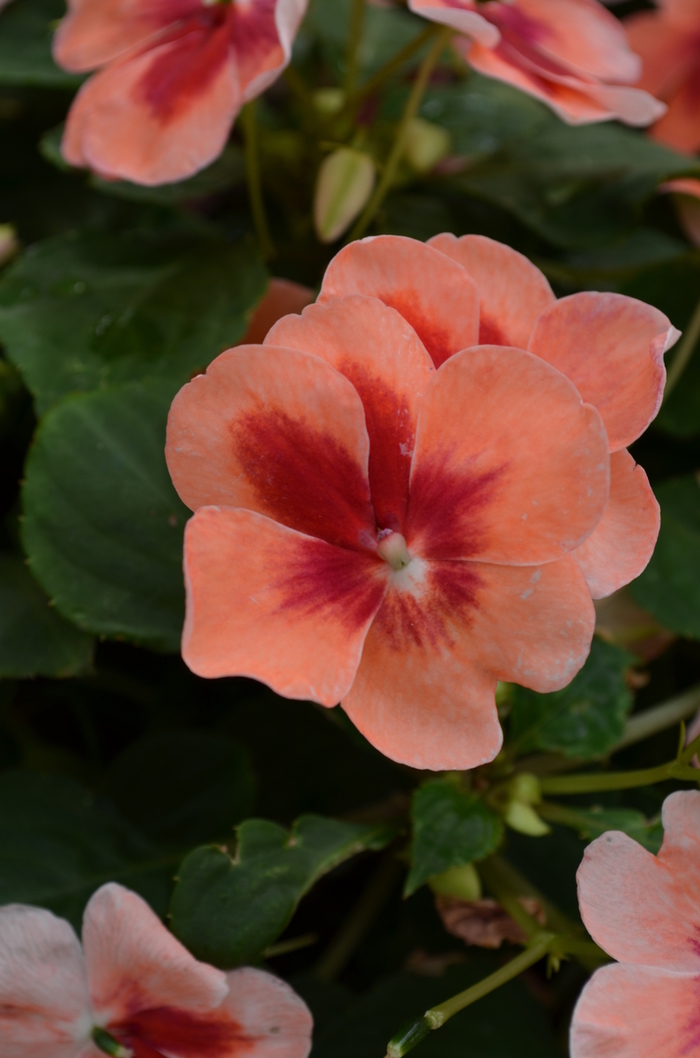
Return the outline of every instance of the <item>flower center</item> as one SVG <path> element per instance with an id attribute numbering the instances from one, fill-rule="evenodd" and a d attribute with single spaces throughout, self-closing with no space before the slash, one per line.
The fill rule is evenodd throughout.
<path id="1" fill-rule="evenodd" d="M 402 534 L 388 530 L 382 530 L 378 535 L 377 553 L 395 570 L 400 570 L 406 567 L 412 560 L 407 548 L 406 540 Z"/>
<path id="2" fill-rule="evenodd" d="M 94 1027 L 92 1031 L 92 1038 L 97 1047 L 105 1053 L 113 1058 L 133 1058 L 134 1052 L 129 1048 L 125 1047 L 121 1044 L 112 1036 L 100 1027 Z"/>

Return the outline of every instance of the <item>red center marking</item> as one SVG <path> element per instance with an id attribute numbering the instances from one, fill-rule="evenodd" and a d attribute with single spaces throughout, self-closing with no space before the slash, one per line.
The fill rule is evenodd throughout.
<path id="1" fill-rule="evenodd" d="M 446 562 L 427 568 L 423 582 L 415 593 L 409 589 L 401 590 L 391 587 L 377 615 L 376 624 L 387 646 L 399 653 L 417 649 L 450 649 L 455 645 L 450 625 L 457 620 L 463 627 L 469 623 L 469 611 L 478 608 L 477 595 L 482 582 L 474 565 L 460 562 Z"/>
<path id="2" fill-rule="evenodd" d="M 422 312 L 415 292 L 397 292 L 389 291 L 380 295 L 383 302 L 398 311 L 417 333 L 431 357 L 436 368 L 456 352 L 460 351 L 455 345 L 454 334 L 448 326 L 443 326 L 435 319 L 433 313 L 429 316 Z"/>
<path id="3" fill-rule="evenodd" d="M 495 319 L 486 315 L 482 312 L 480 320 L 479 340 L 479 344 L 504 345 L 510 345 L 511 343 L 506 338 L 505 334 Z"/>
<path id="4" fill-rule="evenodd" d="M 244 1036 L 239 1024 L 218 1010 L 204 1016 L 197 1016 L 177 1008 L 161 1007 L 136 1012 L 127 1020 L 109 1028 L 109 1032 L 121 1043 L 133 1050 L 136 1058 L 164 1058 L 164 1053 L 177 1054 L 179 1058 L 220 1058 L 224 1055 L 228 1058 L 241 1058 L 255 1048 L 257 1040 Z"/>

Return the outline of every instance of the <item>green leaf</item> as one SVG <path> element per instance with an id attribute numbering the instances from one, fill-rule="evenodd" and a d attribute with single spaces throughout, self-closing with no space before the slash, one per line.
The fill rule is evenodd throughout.
<path id="1" fill-rule="evenodd" d="M 250 814 L 254 807 L 256 785 L 247 750 L 221 733 L 192 730 L 163 732 L 146 736 L 130 746 L 111 764 L 101 789 L 117 806 L 123 815 L 156 842 L 177 849 L 188 849 L 205 841 L 224 840 L 230 836 L 233 826 Z"/>
<path id="2" fill-rule="evenodd" d="M 646 569 L 630 587 L 635 600 L 668 629 L 691 638 L 700 639 L 700 485 L 694 475 L 665 482 L 655 490 L 661 507 L 661 530 L 654 554 Z"/>
<path id="3" fill-rule="evenodd" d="M 421 33 L 426 26 L 420 19 L 399 8 L 383 8 L 367 5 L 365 9 L 363 31 L 358 57 L 360 72 L 365 76 L 372 74 Z M 305 34 L 313 34 L 320 42 L 326 59 L 340 75 L 344 72 L 352 4 L 352 0 L 311 0 L 302 29 L 301 44 L 303 48 Z"/>
<path id="4" fill-rule="evenodd" d="M 654 853 L 658 853 L 663 837 L 663 828 L 660 821 L 649 822 L 641 812 L 628 808 L 610 809 L 593 808 L 589 809 L 571 809 L 566 807 L 559 816 L 558 805 L 555 820 L 578 831 L 581 837 L 588 840 L 593 840 L 608 831 L 622 831 Z"/>
<path id="5" fill-rule="evenodd" d="M 500 818 L 489 809 L 479 795 L 463 789 L 451 779 L 436 779 L 424 783 L 414 794 L 412 809 L 413 829 L 412 866 L 405 885 L 405 895 L 410 895 L 430 878 L 451 868 L 483 859 L 497 849 L 503 839 L 503 825 Z"/>
<path id="6" fill-rule="evenodd" d="M 13 0 L 0 16 L 0 83 L 21 85 L 71 88 L 79 86 L 84 77 L 64 71 L 54 63 L 51 53 L 52 36 L 57 21 L 65 15 L 66 9 L 62 0 Z"/>
<path id="7" fill-rule="evenodd" d="M 511 738 L 520 753 L 536 749 L 549 750 L 584 759 L 600 757 L 609 751 L 623 734 L 625 721 L 632 705 L 632 695 L 625 682 L 625 671 L 634 660 L 630 653 L 594 637 L 590 655 L 583 668 L 566 688 L 557 692 L 541 694 L 519 686 L 513 686 L 511 721 Z"/>
<path id="8" fill-rule="evenodd" d="M 106 636 L 124 637 L 160 649 L 177 651 L 183 619 L 182 534 L 189 512 L 176 495 L 166 468 L 163 450 L 166 420 L 171 396 L 169 384 L 131 384 L 64 400 L 52 410 L 41 423 L 27 461 L 22 495 L 24 512 L 22 535 L 31 570 L 63 614 L 84 630 Z"/>
<path id="9" fill-rule="evenodd" d="M 94 891 L 107 881 L 116 881 L 141 894 L 160 915 L 164 914 L 178 858 L 165 856 L 108 805 L 100 804 L 88 791 L 72 780 L 56 776 L 42 776 L 28 772 L 11 771 L 0 774 L 0 904 L 18 902 L 46 907 L 79 925 L 84 905 Z"/>
<path id="10" fill-rule="evenodd" d="M 172 393 L 196 371 L 204 369 L 217 354 L 243 337 L 252 310 L 265 291 L 267 277 L 256 251 L 247 241 L 232 246 L 214 237 L 162 235 L 134 232 L 121 235 L 89 232 L 68 234 L 33 245 L 4 273 L 0 286 L 0 338 L 36 398 L 40 415 L 67 393 L 103 388 L 131 380 L 169 379 Z"/>
<path id="11" fill-rule="evenodd" d="M 342 862 L 362 851 L 381 849 L 392 839 L 394 831 L 384 826 L 366 826 L 347 823 L 312 815 L 299 817 L 290 832 L 273 822 L 253 819 L 240 824 L 235 860 L 216 847 L 204 847 L 194 850 L 182 863 L 171 905 L 171 925 L 176 935 L 198 959 L 226 968 L 258 960 L 262 952 L 287 926 L 299 901 L 320 877 Z"/>
<path id="12" fill-rule="evenodd" d="M 49 604 L 49 600 L 31 575 L 22 557 L 9 554 L 0 554 L 0 678 L 20 678 L 40 675 L 59 677 L 72 676 L 86 671 L 90 666 L 92 655 L 92 638 L 76 628 L 58 614 Z"/>

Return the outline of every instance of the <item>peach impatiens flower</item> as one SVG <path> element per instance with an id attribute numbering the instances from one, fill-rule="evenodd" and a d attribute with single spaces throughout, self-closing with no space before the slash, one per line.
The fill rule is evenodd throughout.
<path id="1" fill-rule="evenodd" d="M 185 546 L 187 609 L 182 648 L 186 664 L 203 677 L 246 675 L 262 680 L 283 696 L 342 706 L 369 740 L 391 758 L 425 769 L 468 768 L 494 758 L 502 742 L 493 692 L 499 678 L 544 691 L 565 686 L 587 657 L 594 623 L 591 596 L 574 553 L 597 527 L 609 500 L 609 442 L 600 414 L 557 367 L 523 349 L 530 312 L 553 297 L 530 273 L 500 321 L 480 335 L 480 291 L 466 268 L 446 254 L 407 238 L 383 237 L 350 245 L 330 263 L 319 303 L 277 322 L 261 346 L 244 346 L 225 352 L 176 396 L 170 413 L 166 454 L 176 489 L 195 514 L 187 526 Z M 610 324 L 624 348 L 612 374 L 623 390 L 616 407 L 623 444 L 629 431 L 623 404 L 645 382 L 623 380 L 630 361 L 624 331 L 643 339 L 633 319 Z M 564 361 L 574 350 L 555 331 L 539 344 Z M 590 320 L 576 347 L 590 348 Z M 568 317 L 565 325 L 576 333 L 582 318 Z"/>
<path id="2" fill-rule="evenodd" d="M 700 150 L 700 3 L 696 0 L 659 0 L 658 10 L 640 12 L 627 18 L 624 23 L 631 46 L 641 57 L 643 64 L 641 85 L 668 104 L 668 111 L 654 126 L 650 133 L 653 138 L 670 147 L 685 152 L 693 153 Z"/>
<path id="3" fill-rule="evenodd" d="M 99 889 L 90 900 L 84 914 L 82 947 L 70 924 L 46 910 L 19 904 L 0 907 L 0 1054 L 6 1058 L 99 1058 L 105 1054 L 126 1058 L 307 1058 L 311 1044 L 312 1017 L 305 1004 L 284 981 L 258 969 L 242 968 L 226 973 L 198 961 L 174 938 L 140 897 L 112 882 Z"/>
<path id="4" fill-rule="evenodd" d="M 265 91 L 289 61 L 293 41 L 308 0 L 68 0 L 69 12 L 60 25 L 54 41 L 54 58 L 61 67 L 74 72 L 98 71 L 80 90 L 68 116 L 62 147 L 63 157 L 72 165 L 89 168 L 103 176 L 152 185 L 182 180 L 212 162 L 224 147 L 235 118 L 243 104 Z"/>
<path id="5" fill-rule="evenodd" d="M 571 1033 L 571 1058 L 700 1058 L 700 812 L 700 791 L 674 792 L 663 805 L 664 842 L 657 857 L 621 832 L 607 832 L 589 845 L 578 873 L 579 899 L 583 921 L 595 941 L 618 962 L 597 970 L 583 991 L 574 1012 Z"/>
<path id="6" fill-rule="evenodd" d="M 490 0 L 482 4 L 474 0 L 409 0 L 409 8 L 417 14 L 455 29 L 459 35 L 455 41 L 457 49 L 473 68 L 486 75 L 507 82 L 548 104 L 564 121 L 574 124 L 594 122 L 616 118 L 632 125 L 647 125 L 664 114 L 665 106 L 645 91 L 632 87 L 642 73 L 640 60 L 629 47 L 622 26 L 597 0 Z"/>

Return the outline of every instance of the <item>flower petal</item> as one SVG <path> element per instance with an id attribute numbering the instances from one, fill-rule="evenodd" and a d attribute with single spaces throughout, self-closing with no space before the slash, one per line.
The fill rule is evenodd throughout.
<path id="1" fill-rule="evenodd" d="M 609 501 L 602 519 L 584 543 L 572 553 L 584 574 L 593 599 L 604 598 L 638 577 L 650 560 L 658 537 L 660 524 L 660 510 L 643 468 L 637 465 L 627 449 L 612 453 L 610 461 L 611 480 Z"/>
<path id="2" fill-rule="evenodd" d="M 700 892 L 696 883 L 700 870 L 700 791 L 681 791 L 668 796 L 663 807 L 664 842 L 657 858 L 626 835 L 615 831 L 605 833 L 588 846 L 578 872 L 579 902 L 584 923 L 596 942 L 615 959 L 681 972 L 700 974 Z"/>
<path id="3" fill-rule="evenodd" d="M 170 34 L 170 38 L 142 53 L 130 53 L 94 75 L 81 88 L 68 114 L 61 153 L 70 164 L 88 167 L 108 178 L 121 178 L 150 186 L 183 180 L 213 161 L 223 149 L 242 99 L 235 69 L 230 60 L 228 35 L 225 26 L 211 32 L 206 26 Z"/>
<path id="4" fill-rule="evenodd" d="M 247 330 L 239 344 L 261 344 L 272 327 L 286 315 L 299 313 L 313 301 L 313 292 L 307 287 L 285 279 L 273 277 L 264 296 L 255 309 Z"/>
<path id="5" fill-rule="evenodd" d="M 488 47 L 496 46 L 501 36 L 497 28 L 479 14 L 472 0 L 408 0 L 408 7 L 413 13 L 436 23 L 448 26 Z"/>
<path id="6" fill-rule="evenodd" d="M 694 36 L 670 22 L 663 12 L 656 11 L 643 11 L 628 17 L 623 23 L 631 47 L 642 58 L 642 75 L 638 83 L 640 87 L 657 96 L 667 100 L 669 93 L 675 92 L 692 73 L 696 62 L 697 48 Z"/>
<path id="7" fill-rule="evenodd" d="M 644 431 L 659 410 L 666 377 L 663 356 L 679 337 L 679 333 L 659 310 L 638 300 L 615 293 L 582 292 L 560 299 L 542 313 L 531 338 L 529 349 L 570 378 L 586 401 L 594 405 L 602 416 L 609 438 L 611 452 L 626 447 Z"/>
<path id="8" fill-rule="evenodd" d="M 253 1041 L 253 1048 L 248 1053 L 251 1058 L 306 1058 L 311 1048 L 312 1016 L 304 1001 L 283 981 L 271 974 L 255 968 L 245 967 L 227 973 L 229 992 L 222 1008 L 239 1023 L 247 1039 Z M 221 1058 L 229 1058 L 222 1054 Z"/>
<path id="9" fill-rule="evenodd" d="M 226 508 L 202 507 L 188 524 L 185 539 L 185 571 L 187 591 L 187 610 L 182 647 L 183 659 L 194 672 L 207 678 L 242 674 L 263 681 L 285 697 L 313 700 L 329 707 L 336 704 L 353 683 L 365 636 L 387 588 L 388 566 L 376 557 L 341 548 L 288 529 L 254 512 Z"/>
<path id="10" fill-rule="evenodd" d="M 90 990 L 97 1023 L 106 1027 L 119 1025 L 143 1011 L 165 1008 L 179 1008 L 186 1014 L 202 1014 L 218 1008 L 228 992 L 226 975 L 213 967 L 197 961 L 169 931 L 141 897 L 114 882 L 101 887 L 88 902 L 83 919 L 83 938 Z"/>
<path id="11" fill-rule="evenodd" d="M 457 239 L 454 235 L 445 233 L 430 238 L 428 244 L 461 264 L 475 281 L 479 291 L 481 306 L 479 344 L 505 345 L 526 349 L 536 321 L 541 312 L 556 299 L 545 276 L 523 255 L 505 245 L 484 236 L 468 234 Z"/>
<path id="12" fill-rule="evenodd" d="M 9 1058 L 79 1058 L 88 1044 L 91 1028 L 90 1003 L 84 957 L 77 936 L 68 922 L 43 909 L 21 905 L 6 905 L 0 909 L 0 1053 Z"/>
<path id="13" fill-rule="evenodd" d="M 206 371 L 184 387 L 174 399 L 168 422 L 166 457 L 173 482 L 184 502 L 194 510 L 207 504 L 253 509 L 297 530 L 346 547 L 375 546 L 376 528 L 367 479 L 368 443 L 362 404 L 352 384 L 331 366 L 315 356 L 270 346 L 244 346 L 222 353 Z"/>
<path id="14" fill-rule="evenodd" d="M 681 152 L 693 153 L 700 149 L 700 118 L 697 103 L 700 86 L 700 75 L 696 69 L 690 77 L 669 100 L 668 111 L 654 127 L 652 135 L 654 139 Z M 695 65 L 698 61 L 697 51 L 694 57 Z"/>
<path id="15" fill-rule="evenodd" d="M 453 354 L 478 343 L 479 319 L 479 295 L 473 280 L 460 266 L 429 246 L 410 238 L 398 236 L 378 236 L 351 243 L 340 251 L 329 264 L 318 300 L 323 305 L 332 298 L 355 294 L 362 294 L 377 298 L 398 311 L 413 327 L 437 366 Z"/>
<path id="16" fill-rule="evenodd" d="M 363 403 L 369 440 L 369 480 L 378 526 L 402 532 L 408 495 L 408 484 L 420 401 L 434 368 L 431 359 L 414 330 L 400 314 L 377 299 L 355 295 L 308 307 L 301 316 L 288 316 L 274 327 L 268 338 L 270 344 L 305 351 L 325 359 L 352 382 Z"/>
<path id="17" fill-rule="evenodd" d="M 244 102 L 248 102 L 260 94 L 276 80 L 280 72 L 289 62 L 293 42 L 307 6 L 308 0 L 249 0 L 249 4 L 232 4 L 230 12 L 230 41 Z"/>
<path id="18" fill-rule="evenodd" d="M 496 677 L 482 667 L 470 640 L 470 630 L 481 581 L 479 568 L 475 563 L 437 562 L 426 563 L 417 558 L 392 579 L 392 584 L 365 641 L 361 662 L 351 689 L 344 697 L 341 704 L 356 726 L 374 746 L 391 759 L 419 769 L 469 769 L 494 759 L 503 741 L 495 704 Z"/>
<path id="19" fill-rule="evenodd" d="M 108 63 L 136 45 L 142 43 L 166 26 L 195 13 L 199 6 L 196 0 L 111 0 L 68 0 L 68 12 L 59 25 L 53 41 L 53 56 L 58 65 L 71 71 L 86 72 Z"/>
<path id="20" fill-rule="evenodd" d="M 560 373 L 524 351 L 500 346 L 479 346 L 452 357 L 433 375 L 421 404 L 411 480 L 406 536 L 410 548 L 431 559 L 477 558 L 481 561 L 525 565 L 553 561 L 579 545 L 600 520 L 608 498 L 609 464 L 607 437 L 600 417 L 593 407 L 583 403 L 574 386 Z"/>
<path id="21" fill-rule="evenodd" d="M 584 988 L 574 1012 L 571 1030 L 570 1050 L 571 1058 L 687 1058 L 696 1058 L 700 1053 L 700 1005 L 698 1001 L 698 977 L 644 966 L 613 965 L 599 968 Z"/>

